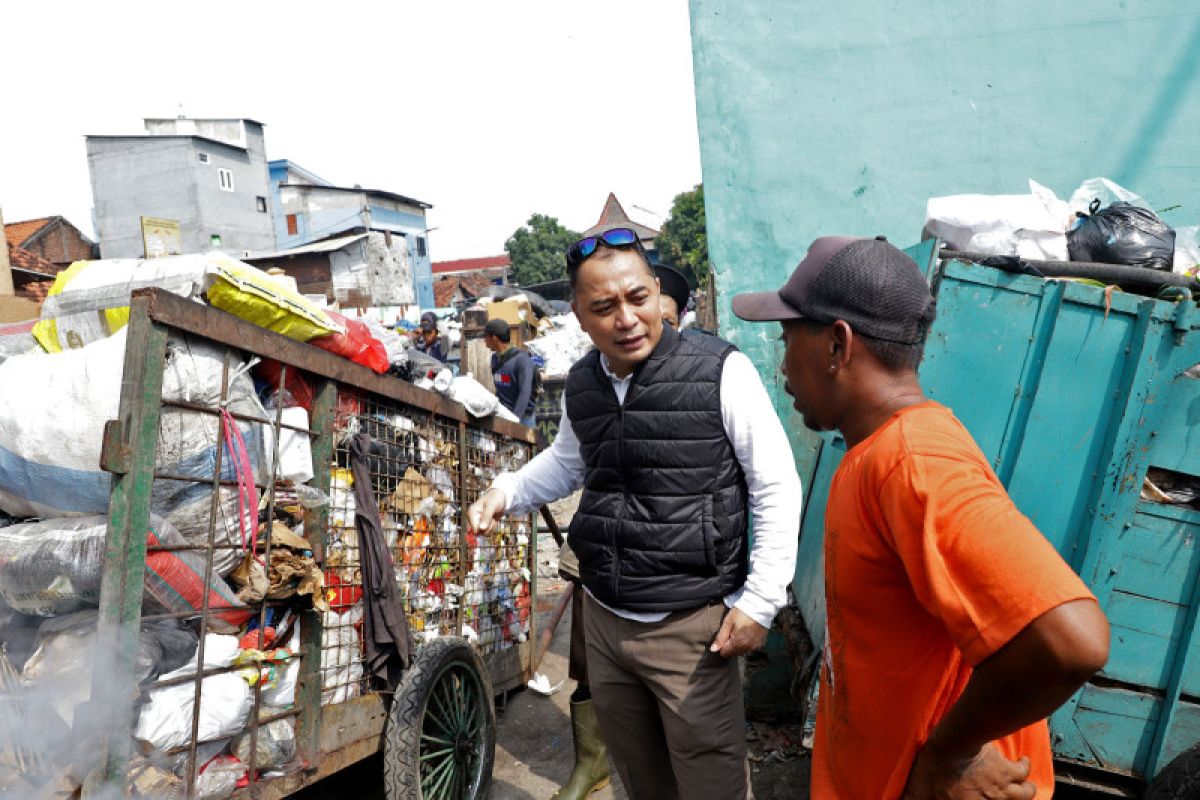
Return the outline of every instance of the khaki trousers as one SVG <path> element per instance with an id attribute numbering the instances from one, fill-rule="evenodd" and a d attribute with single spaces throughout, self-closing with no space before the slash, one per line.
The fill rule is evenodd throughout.
<path id="1" fill-rule="evenodd" d="M 615 615 L 588 596 L 584 599 L 588 677 L 599 722 L 626 791 L 633 800 L 751 800 L 743 699 L 737 658 L 727 659 L 708 651 L 727 610 L 721 603 L 674 613 L 659 623 L 638 623 Z"/>

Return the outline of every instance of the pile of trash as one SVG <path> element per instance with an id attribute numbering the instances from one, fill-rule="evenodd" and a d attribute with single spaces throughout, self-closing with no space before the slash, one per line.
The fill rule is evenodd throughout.
<path id="1" fill-rule="evenodd" d="M 925 233 L 938 237 L 951 249 L 975 256 L 1009 257 L 1021 261 L 1040 262 L 1070 261 L 1119 265 L 1195 277 L 1200 269 L 1200 224 L 1173 229 L 1164 223 L 1145 199 L 1105 178 L 1086 179 L 1065 202 L 1051 190 L 1031 180 L 1029 195 L 959 195 L 931 198 L 927 205 Z M 1148 275 L 1146 283 L 1156 283 Z"/>
<path id="2" fill-rule="evenodd" d="M 528 564 L 531 544 L 528 519 L 505 519 L 484 537 L 462 529 L 462 504 L 483 493 L 498 472 L 519 470 L 530 458 L 529 445 L 468 427 L 466 484 L 461 484 L 459 429 L 406 414 L 397 409 L 365 406 L 350 399 L 340 407 L 335 455 L 339 466 L 332 472 L 325 578 L 330 591 L 330 622 L 340 624 L 346 647 L 356 654 L 362 580 L 358 577 L 359 542 L 354 520 L 360 499 L 368 493 L 380 511 L 380 525 L 388 550 L 395 554 L 394 567 L 412 636 L 419 642 L 455 634 L 460 607 L 463 613 L 462 634 L 484 653 L 508 649 L 527 640 L 529 634 L 532 578 Z M 349 441 L 363 431 L 371 436 L 371 487 L 357 487 L 349 463 Z M 355 665 L 338 665 L 352 671 Z"/>

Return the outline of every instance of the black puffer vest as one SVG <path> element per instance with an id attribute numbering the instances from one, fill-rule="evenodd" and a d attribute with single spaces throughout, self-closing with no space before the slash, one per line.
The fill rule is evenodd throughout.
<path id="1" fill-rule="evenodd" d="M 573 366 L 565 387 L 567 415 L 578 438 L 586 472 L 583 496 L 570 528 L 570 545 L 578 556 L 582 581 L 598 600 L 610 606 L 633 611 L 667 611 L 693 608 L 732 593 L 744 583 L 747 572 L 748 493 L 745 478 L 722 423 L 720 388 L 724 359 L 737 348 L 715 337 L 697 332 L 678 333 L 668 326 L 652 355 L 636 369 L 623 406 L 618 401 L 610 378 L 603 372 L 598 351 L 592 351 Z"/>

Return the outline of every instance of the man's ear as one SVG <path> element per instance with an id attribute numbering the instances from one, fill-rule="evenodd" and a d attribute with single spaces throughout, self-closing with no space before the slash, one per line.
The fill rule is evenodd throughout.
<path id="1" fill-rule="evenodd" d="M 831 357 L 833 364 L 840 368 L 850 363 L 854 355 L 855 337 L 853 331 L 845 320 L 838 320 L 830 327 L 831 347 Z"/>

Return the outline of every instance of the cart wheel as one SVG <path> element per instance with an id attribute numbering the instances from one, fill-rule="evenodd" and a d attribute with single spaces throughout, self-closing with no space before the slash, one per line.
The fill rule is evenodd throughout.
<path id="1" fill-rule="evenodd" d="M 1144 796 L 1144 800 L 1190 800 L 1200 795 L 1200 745 L 1196 745 L 1180 754 L 1165 767 L 1152 781 Z"/>
<path id="2" fill-rule="evenodd" d="M 480 656 L 461 638 L 442 638 L 419 648 L 397 691 L 390 710 L 384 746 L 384 778 L 387 800 L 472 800 L 485 797 L 490 786 L 495 747 L 495 713 L 490 682 Z"/>

